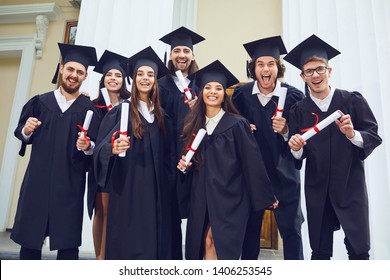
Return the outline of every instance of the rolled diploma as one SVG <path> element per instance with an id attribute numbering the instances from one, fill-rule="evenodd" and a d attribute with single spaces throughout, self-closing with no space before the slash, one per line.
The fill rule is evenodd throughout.
<path id="1" fill-rule="evenodd" d="M 204 137 L 206 133 L 206 130 L 202 128 L 201 128 L 196 135 L 192 144 L 191 143 L 191 148 L 187 153 L 185 157 L 185 162 L 186 166 L 188 165 L 192 158 L 195 152 L 199 146 Z"/>
<path id="2" fill-rule="evenodd" d="M 287 88 L 283 87 L 282 86 L 280 90 L 278 102 L 276 115 L 278 116 L 282 116 L 284 108 L 286 98 Z"/>
<path id="3" fill-rule="evenodd" d="M 184 81 L 184 77 L 181 71 L 182 70 L 178 70 L 175 72 L 181 85 L 184 89 L 184 92 L 188 100 L 191 100 L 192 98 L 192 96 L 187 85 L 186 84 L 185 79 Z"/>
<path id="4" fill-rule="evenodd" d="M 87 131 L 88 131 L 91 121 L 93 115 L 93 111 L 92 110 L 88 110 L 86 114 L 86 115 L 83 125 L 83 129 Z M 82 130 L 81 135 L 81 137 L 85 138 L 85 134 Z"/>
<path id="5" fill-rule="evenodd" d="M 111 108 L 110 104 L 111 105 L 112 105 L 111 103 L 107 89 L 108 88 L 102 87 L 104 88 L 101 88 L 102 95 L 105 101 L 105 103 L 109 111 Z"/>
<path id="6" fill-rule="evenodd" d="M 337 111 L 334 112 L 326 118 L 317 124 L 315 127 L 317 127 L 318 131 L 320 131 L 322 130 L 329 125 L 342 116 L 338 109 Z M 302 138 L 306 141 L 317 133 L 317 131 L 313 128 L 312 128 L 306 132 L 303 135 L 302 133 Z"/>
<path id="7" fill-rule="evenodd" d="M 120 133 L 121 131 L 120 137 L 126 137 L 127 135 L 126 133 L 126 136 L 122 134 L 123 132 L 127 131 L 128 125 L 129 107 L 129 103 L 122 103 L 122 107 L 120 125 Z M 126 152 L 123 152 L 119 154 L 119 157 L 124 157 L 126 156 Z"/>

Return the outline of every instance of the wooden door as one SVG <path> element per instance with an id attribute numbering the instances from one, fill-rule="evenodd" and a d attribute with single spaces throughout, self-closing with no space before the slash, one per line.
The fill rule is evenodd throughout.
<path id="1" fill-rule="evenodd" d="M 272 249 L 278 249 L 278 230 L 276 222 L 273 211 L 267 210 L 266 210 L 264 214 L 260 240 L 260 246 L 261 248 Z"/>

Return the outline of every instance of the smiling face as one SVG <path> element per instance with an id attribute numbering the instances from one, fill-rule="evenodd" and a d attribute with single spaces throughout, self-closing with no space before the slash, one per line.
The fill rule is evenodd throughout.
<path id="1" fill-rule="evenodd" d="M 302 72 L 300 75 L 303 80 L 309 87 L 313 95 L 318 98 L 321 99 L 325 98 L 330 92 L 329 82 L 329 78 L 332 70 L 332 68 L 327 68 L 324 74 L 320 74 L 316 71 L 311 71 L 314 73 L 310 76 L 305 76 Z M 304 64 L 302 68 L 303 73 L 309 69 L 316 69 L 319 67 L 328 67 L 326 60 L 316 59 L 315 60 L 311 60 Z"/>
<path id="2" fill-rule="evenodd" d="M 216 82 L 207 82 L 203 89 L 203 99 L 207 109 L 209 107 L 217 108 L 221 108 L 221 105 L 224 99 L 225 92 L 223 87 L 220 83 Z"/>
<path id="3" fill-rule="evenodd" d="M 104 85 L 107 89 L 108 91 L 112 92 L 119 93 L 123 83 L 123 76 L 121 72 L 119 70 L 115 69 L 111 69 L 105 74 L 104 81 Z"/>
<path id="4" fill-rule="evenodd" d="M 189 47 L 183 46 L 177 46 L 171 51 L 170 58 L 172 61 L 173 65 L 176 70 L 181 70 L 184 76 L 188 76 L 188 71 L 191 63 L 195 58 L 195 57 L 192 51 Z"/>
<path id="5" fill-rule="evenodd" d="M 82 83 L 86 78 L 87 76 L 87 72 L 84 66 L 81 64 L 77 62 L 70 61 L 60 66 L 61 82 L 61 86 L 67 93 L 72 94 L 78 92 L 80 87 Z"/>
<path id="6" fill-rule="evenodd" d="M 149 66 L 142 66 L 138 68 L 136 75 L 136 83 L 137 89 L 141 95 L 149 94 L 151 91 L 155 82 L 155 74 L 153 69 Z"/>
<path id="7" fill-rule="evenodd" d="M 271 56 L 261 56 L 256 59 L 255 66 L 255 74 L 258 86 L 261 92 L 261 93 L 266 94 L 273 92 L 276 85 L 277 76 L 278 72 L 277 61 Z"/>

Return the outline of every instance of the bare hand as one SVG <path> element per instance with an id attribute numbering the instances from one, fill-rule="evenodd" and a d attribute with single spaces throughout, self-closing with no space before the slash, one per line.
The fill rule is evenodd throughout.
<path id="1" fill-rule="evenodd" d="M 189 162 L 189 163 L 187 166 L 185 162 L 185 157 L 183 154 L 182 157 L 178 163 L 177 167 L 180 171 L 184 171 L 188 169 L 192 164 L 192 162 Z"/>
<path id="2" fill-rule="evenodd" d="M 300 134 L 294 134 L 290 139 L 288 143 L 290 147 L 293 151 L 298 151 L 304 146 L 307 144 L 305 140 L 304 140 Z"/>
<path id="3" fill-rule="evenodd" d="M 130 147 L 130 136 L 124 137 L 122 136 L 116 139 L 115 138 L 114 144 L 112 148 L 112 154 L 117 155 L 128 150 Z"/>
<path id="4" fill-rule="evenodd" d="M 344 114 L 340 111 L 339 111 L 342 115 L 342 117 L 338 120 L 335 121 L 339 128 L 341 132 L 349 138 L 353 138 L 355 135 L 355 133 L 353 125 L 351 118 L 349 114 Z"/>
<path id="5" fill-rule="evenodd" d="M 279 202 L 278 200 L 275 200 L 275 202 L 267 208 L 270 209 L 274 210 L 278 208 Z"/>
<path id="6" fill-rule="evenodd" d="M 286 134 L 288 131 L 286 119 L 280 116 L 276 116 L 272 117 L 272 126 L 273 130 L 279 133 L 280 134 Z"/>
<path id="7" fill-rule="evenodd" d="M 81 151 L 86 151 L 90 149 L 90 139 L 87 135 L 86 138 L 80 131 L 78 134 L 79 136 L 77 140 L 76 145 L 77 149 Z"/>
<path id="8" fill-rule="evenodd" d="M 27 120 L 23 129 L 24 134 L 27 136 L 31 135 L 42 123 L 38 119 L 33 117 L 29 117 Z"/>
<path id="9" fill-rule="evenodd" d="M 189 100 L 188 99 L 183 102 L 186 103 L 189 107 L 190 109 L 194 109 L 193 108 L 195 104 L 198 99 L 198 98 L 196 95 L 193 99 Z"/>
<path id="10" fill-rule="evenodd" d="M 256 125 L 252 124 L 250 124 L 250 128 L 252 132 L 252 133 L 256 131 L 257 127 L 256 129 Z"/>

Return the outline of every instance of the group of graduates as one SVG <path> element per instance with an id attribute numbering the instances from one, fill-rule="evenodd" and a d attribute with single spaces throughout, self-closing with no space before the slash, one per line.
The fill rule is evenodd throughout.
<path id="1" fill-rule="evenodd" d="M 50 250 L 58 250 L 57 259 L 78 259 L 82 227 L 85 185 L 88 177 L 88 212 L 93 221 L 93 235 L 96 258 L 118 260 L 183 259 L 181 220 L 188 217 L 185 246 L 185 259 L 258 259 L 262 219 L 266 209 L 273 210 L 283 242 L 284 259 L 303 259 L 301 227 L 304 220 L 301 209 L 300 172 L 302 161 L 306 158 L 305 187 L 308 229 L 313 259 L 328 259 L 332 258 L 333 232 L 342 226 L 345 234 L 345 245 L 350 259 L 369 259 L 370 244 L 367 193 L 364 175 L 364 160 L 381 142 L 375 117 L 361 93 L 337 89 L 329 84 L 331 70 L 328 61 L 340 53 L 315 35 L 310 36 L 288 53 L 280 36 L 264 38 L 243 45 L 251 58 L 247 69 L 254 81 L 242 84 L 218 59 L 199 70 L 192 47 L 205 39 L 183 26 L 159 39 L 172 46 L 167 67 L 150 46 L 128 58 L 106 50 L 98 61 L 94 47 L 59 44 L 62 60 L 59 70 L 60 85 L 58 89 L 32 97 L 23 108 L 15 136 L 22 141 L 21 156 L 25 153 L 26 145 L 31 144 L 31 156 L 21 188 L 11 239 L 21 245 L 20 259 L 41 259 L 43 242 L 50 236 Z M 102 74 L 98 98 L 92 101 L 78 89 L 87 77 L 87 66 L 95 66 L 94 71 Z M 308 89 L 306 94 L 282 81 L 285 69 L 280 57 L 285 54 L 284 59 L 301 70 L 301 76 Z M 316 125 L 337 110 L 342 117 L 321 130 Z M 198 147 L 194 147 L 194 138 L 203 128 L 207 132 Z M 316 134 L 306 141 L 301 135 L 304 130 L 314 129 Z M 94 112 L 88 128 L 82 127 L 88 111 Z M 282 94 L 286 95 L 284 108 L 278 108 L 278 100 Z M 127 91 L 126 80 L 132 77 L 131 90 Z M 235 85 L 233 95 L 228 95 L 225 90 Z M 189 162 L 186 153 L 192 151 L 193 157 Z"/>

